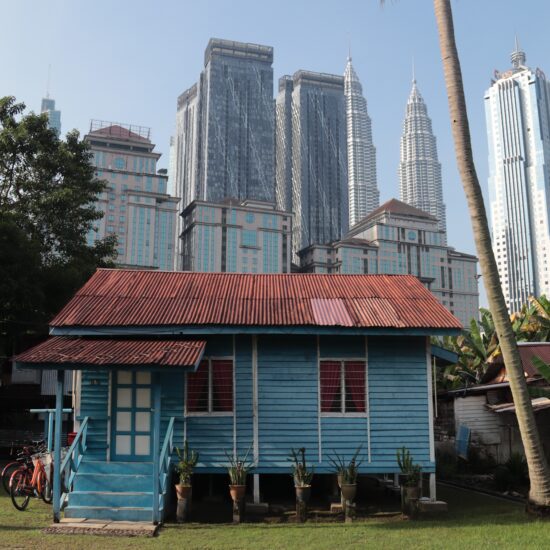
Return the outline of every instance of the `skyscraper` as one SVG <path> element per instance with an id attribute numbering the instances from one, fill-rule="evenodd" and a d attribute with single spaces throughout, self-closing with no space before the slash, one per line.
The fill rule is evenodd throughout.
<path id="1" fill-rule="evenodd" d="M 495 72 L 495 78 L 485 95 L 485 104 L 489 154 L 489 185 L 493 248 L 506 301 L 511 312 L 518 311 L 531 295 L 550 294 L 550 277 L 547 257 L 550 253 L 549 222 L 550 148 L 550 85 L 541 69 L 533 70 L 526 66 L 526 56 L 516 42 L 516 48 L 511 57 L 512 68 L 504 72 Z"/>
<path id="2" fill-rule="evenodd" d="M 401 138 L 399 175 L 400 185 L 400 200 L 434 216 L 438 221 L 438 226 L 442 233 L 442 244 L 446 244 L 446 209 L 443 200 L 441 166 L 438 159 L 436 139 L 433 134 L 431 120 L 428 115 L 427 107 L 417 87 L 416 81 L 413 77 L 412 89 L 407 103 L 403 134 Z"/>
<path id="3" fill-rule="evenodd" d="M 47 97 L 42 99 L 41 108 L 41 113 L 48 113 L 48 124 L 50 128 L 55 130 L 58 136 L 60 135 L 61 131 L 61 111 L 55 109 L 55 100 L 50 98 L 48 94 Z"/>
<path id="4" fill-rule="evenodd" d="M 204 68 L 198 82 L 180 95 L 177 104 L 175 147 L 175 173 L 177 193 L 182 197 L 182 209 L 195 200 L 220 202 L 227 198 L 274 201 L 274 113 L 273 90 L 273 48 L 265 46 L 211 38 L 205 51 Z"/>
<path id="5" fill-rule="evenodd" d="M 347 231 L 349 223 L 349 207 L 347 174 L 346 127 L 344 91 L 344 79 L 340 76 L 299 70 L 292 77 L 284 76 L 279 80 L 279 94 L 277 98 L 277 121 L 276 180 L 278 207 L 294 214 L 293 249 L 295 254 L 301 249 L 312 244 L 325 243 L 339 238 Z"/>
<path id="6" fill-rule="evenodd" d="M 105 214 L 87 236 L 90 245 L 96 240 L 112 235 L 117 237 L 117 263 L 122 265 L 173 270 L 176 226 L 179 199 L 167 194 L 167 171 L 163 169 L 157 171 L 157 162 L 161 155 L 154 150 L 155 146 L 150 139 L 150 129 L 139 126 L 92 120 L 89 133 L 84 137 L 93 154 L 92 160 L 98 178 L 107 181 L 107 189 L 98 196 L 97 207 Z"/>
<path id="7" fill-rule="evenodd" d="M 367 103 L 362 91 L 362 86 L 352 64 L 351 56 L 349 55 L 344 76 L 347 129 L 348 182 L 349 188 L 349 210 L 350 226 L 354 225 L 379 206 L 379 191 L 377 185 L 376 160 L 376 151 L 373 143 L 371 121 L 367 111 Z"/>

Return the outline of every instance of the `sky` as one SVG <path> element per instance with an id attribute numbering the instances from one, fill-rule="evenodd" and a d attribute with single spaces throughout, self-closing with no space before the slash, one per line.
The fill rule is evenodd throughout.
<path id="1" fill-rule="evenodd" d="M 196 81 L 203 66 L 203 53 L 210 36 L 274 46 L 274 88 L 279 77 L 302 69 L 343 75 L 349 48 L 362 84 L 373 126 L 373 137 L 377 152 L 378 180 L 382 201 L 399 196 L 397 172 L 400 140 L 406 103 L 411 87 L 413 61 L 418 87 L 427 104 L 437 141 L 446 203 L 449 244 L 462 252 L 475 253 L 467 209 L 456 166 L 432 0 L 386 0 L 382 8 L 378 0 L 197 0 L 47 0 L 0 0 L 3 24 L 0 40 L 0 95 L 12 95 L 36 112 L 47 91 L 49 64 L 51 68 L 49 92 L 61 112 L 63 133 L 75 128 L 85 135 L 93 118 L 150 127 L 157 150 L 163 154 L 158 167 L 168 167 L 170 137 L 174 132 L 177 96 Z M 455 31 L 462 66 L 477 172 L 487 197 L 487 149 L 483 98 L 495 69 L 508 69 L 516 35 L 527 56 L 527 65 L 550 71 L 549 1 L 543 0 L 453 0 Z M 482 288 L 481 304 L 487 303 Z"/>

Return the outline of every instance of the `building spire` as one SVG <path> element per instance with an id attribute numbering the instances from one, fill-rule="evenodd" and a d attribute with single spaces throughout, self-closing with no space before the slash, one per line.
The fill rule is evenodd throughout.
<path id="1" fill-rule="evenodd" d="M 46 90 L 46 98 L 49 98 L 50 87 L 51 73 L 51 64 L 49 64 L 48 67 L 47 85 Z"/>
<path id="2" fill-rule="evenodd" d="M 412 58 L 412 82 L 414 86 L 416 83 L 415 71 L 415 67 L 414 56 Z"/>
<path id="3" fill-rule="evenodd" d="M 511 61 L 514 69 L 520 69 L 525 66 L 526 62 L 526 57 L 525 52 L 520 49 L 519 41 L 516 33 L 515 38 L 515 49 L 513 53 L 512 51 L 511 57 Z"/>

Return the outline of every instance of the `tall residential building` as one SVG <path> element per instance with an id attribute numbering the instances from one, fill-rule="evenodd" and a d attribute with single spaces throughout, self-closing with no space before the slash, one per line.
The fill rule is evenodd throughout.
<path id="1" fill-rule="evenodd" d="M 166 169 L 157 170 L 156 164 L 161 155 L 153 150 L 155 146 L 150 139 L 150 129 L 138 126 L 92 120 L 89 133 L 83 138 L 90 144 L 97 177 L 107 181 L 107 188 L 98 198 L 98 207 L 105 214 L 88 236 L 88 243 L 115 234 L 118 243 L 116 263 L 120 265 L 173 270 L 175 258 L 175 237 L 179 198 L 167 195 L 167 183 L 168 177 Z"/>
<path id="2" fill-rule="evenodd" d="M 229 200 L 219 204 L 203 201 L 193 201 L 182 213 L 183 228 L 181 236 L 183 253 L 182 270 L 208 272 L 273 273 L 291 273 L 291 246 L 292 222 L 290 213 L 276 210 L 274 204 L 260 201 L 248 200 L 241 202 L 234 200 Z"/>
<path id="3" fill-rule="evenodd" d="M 305 272 L 328 273 L 411 274 L 417 276 L 445 307 L 467 326 L 472 318 L 478 318 L 479 299 L 477 273 L 477 260 L 475 256 L 459 252 L 444 244 L 443 233 L 438 226 L 438 221 L 434 216 L 393 198 L 382 205 L 353 227 L 344 239 L 328 244 L 311 246 L 299 252 L 301 270 Z"/>
<path id="4" fill-rule="evenodd" d="M 376 151 L 373 144 L 371 120 L 367 111 L 367 103 L 362 90 L 362 86 L 352 64 L 351 56 L 349 55 L 344 75 L 347 129 L 348 182 L 349 190 L 349 218 L 350 226 L 354 225 L 379 206 L 379 190 L 377 184 L 376 159 Z"/>
<path id="5" fill-rule="evenodd" d="M 41 113 L 47 113 L 48 117 L 48 124 L 50 128 L 55 130 L 58 136 L 60 135 L 61 131 L 61 111 L 55 109 L 55 100 L 48 97 L 42 99 L 41 106 Z"/>
<path id="6" fill-rule="evenodd" d="M 550 278 L 548 256 L 550 252 L 549 217 L 550 200 L 550 85 L 541 69 L 533 70 L 526 66 L 526 54 L 517 47 L 512 54 L 512 68 L 504 72 L 496 72 L 491 86 L 485 94 L 485 104 L 489 154 L 489 188 L 493 246 L 503 290 L 508 307 L 511 312 L 519 311 L 530 295 L 550 295 Z"/>
<path id="7" fill-rule="evenodd" d="M 407 104 L 403 133 L 401 139 L 399 172 L 400 188 L 400 199 L 410 205 L 429 213 L 438 220 L 438 227 L 442 232 L 443 243 L 446 243 L 446 209 L 443 200 L 441 165 L 438 160 L 436 140 L 432 130 L 432 124 L 428 114 L 426 105 L 418 89 L 415 78 L 413 79 L 412 88 Z"/>
<path id="8" fill-rule="evenodd" d="M 198 82 L 180 95 L 177 102 L 175 149 L 175 169 L 176 191 L 182 198 L 182 210 L 194 200 L 202 200 L 219 202 L 231 197 L 240 200 L 250 199 L 274 202 L 275 198 L 274 171 L 274 113 L 273 90 L 273 47 L 216 39 L 210 39 L 205 52 L 204 67 Z"/>
<path id="9" fill-rule="evenodd" d="M 277 107 L 276 193 L 279 208 L 293 213 L 293 252 L 312 244 L 329 242 L 340 238 L 349 228 L 349 212 L 345 105 L 343 77 L 300 70 L 291 77 L 283 76 L 279 81 L 279 93 L 276 101 Z"/>

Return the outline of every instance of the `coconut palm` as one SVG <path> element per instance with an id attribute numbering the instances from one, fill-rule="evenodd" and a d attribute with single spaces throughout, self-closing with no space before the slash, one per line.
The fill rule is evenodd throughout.
<path id="1" fill-rule="evenodd" d="M 490 233 L 482 194 L 473 159 L 468 117 L 467 113 L 459 58 L 455 41 L 452 11 L 450 0 L 434 0 L 434 8 L 439 35 L 440 51 L 443 63 L 457 163 L 468 205 L 478 257 L 489 304 L 501 349 L 516 409 L 517 419 L 529 468 L 530 486 L 528 510 L 550 513 L 550 471 L 536 426 L 535 419 L 514 333 L 501 287 L 497 266 L 492 249 Z"/>

